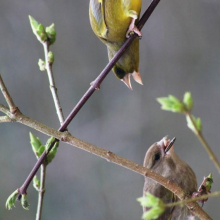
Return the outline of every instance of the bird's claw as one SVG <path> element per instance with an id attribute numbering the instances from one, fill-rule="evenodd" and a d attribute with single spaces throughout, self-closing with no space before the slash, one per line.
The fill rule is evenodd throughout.
<path id="1" fill-rule="evenodd" d="M 137 19 L 132 18 L 131 24 L 129 26 L 128 30 L 126 34 L 126 37 L 129 38 L 130 36 L 130 35 L 134 34 L 134 33 L 138 35 L 139 39 L 143 38 L 142 37 L 142 34 L 140 30 L 139 30 L 135 24 L 135 20 Z"/>

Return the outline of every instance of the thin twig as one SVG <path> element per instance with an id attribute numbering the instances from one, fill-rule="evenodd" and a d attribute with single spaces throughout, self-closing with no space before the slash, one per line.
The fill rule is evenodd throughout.
<path id="1" fill-rule="evenodd" d="M 62 125 L 64 121 L 64 118 L 57 91 L 57 87 L 56 87 L 53 73 L 52 68 L 52 63 L 50 63 L 48 58 L 49 56 L 49 41 L 43 41 L 42 44 L 43 44 L 45 59 L 45 68 L 47 72 L 50 88 L 52 96 L 54 101 L 55 107 L 58 117 L 58 119 L 60 123 L 60 125 Z M 46 170 L 47 166 L 44 162 L 42 165 L 41 163 L 41 182 L 40 189 L 38 195 L 38 202 L 37 207 L 36 220 L 40 220 L 42 215 L 43 203 L 43 201 L 45 193 L 45 188 Z"/>
<path id="2" fill-rule="evenodd" d="M 40 184 L 38 198 L 38 203 L 37 207 L 36 220 L 40 220 L 42 215 L 43 201 L 45 190 L 45 185 L 46 169 L 46 165 L 44 162 L 41 166 L 41 173 Z"/>
<path id="3" fill-rule="evenodd" d="M 64 121 L 64 118 L 62 110 L 59 99 L 57 91 L 57 87 L 56 87 L 53 73 L 52 69 L 52 65 L 48 60 L 49 47 L 49 43 L 50 42 L 46 41 L 42 43 L 44 48 L 45 60 L 45 66 L 47 73 L 49 81 L 50 87 L 50 88 L 54 102 L 56 110 L 60 124 L 62 125 Z"/>
<path id="4" fill-rule="evenodd" d="M 131 44 L 133 40 L 137 37 L 139 37 L 135 34 L 133 34 L 130 38 L 126 40 L 126 41 L 112 59 L 107 65 L 104 69 L 94 81 L 92 82 L 90 87 L 73 109 L 62 125 L 58 130 L 63 132 L 64 131 L 65 131 L 67 127 L 79 111 L 84 105 L 86 102 L 97 89 L 99 89 L 102 82 L 110 71 L 126 50 Z M 41 163 L 43 162 L 47 155 L 53 147 L 56 142 L 55 140 L 48 148 L 47 151 L 48 152 L 44 151 L 39 159 L 28 176 L 23 184 L 19 189 L 18 201 L 19 200 L 20 200 L 22 194 L 26 194 L 26 191 L 33 178 L 40 167 Z M 151 4 L 145 12 L 144 14 L 140 20 L 137 25 L 137 27 L 141 30 L 144 25 L 156 7 L 160 0 L 153 0 Z"/>
<path id="5" fill-rule="evenodd" d="M 0 123 L 7 122 L 12 122 L 13 120 L 7 116 L 0 116 Z"/>
<path id="6" fill-rule="evenodd" d="M 24 115 L 20 112 L 17 112 L 15 116 L 12 116 L 14 121 L 21 123 L 25 125 L 41 132 L 49 136 L 52 136 L 73 146 L 86 151 L 93 154 L 97 156 L 105 159 L 110 162 L 114 163 L 118 165 L 147 177 L 152 179 L 159 183 L 169 190 L 173 192 L 180 200 L 188 199 L 191 197 L 186 196 L 186 194 L 181 188 L 171 181 L 148 169 L 144 167 L 129 160 L 119 156 L 111 152 L 85 142 L 72 136 L 68 133 L 60 132 L 45 125 Z M 203 209 L 195 202 L 191 202 L 185 205 L 198 217 L 203 220 L 211 220 L 207 213 L 205 213 Z M 0 104 L 0 110 L 6 114 L 7 114 L 9 118 L 11 114 L 8 108 Z M 21 190 L 22 186 L 20 189 Z"/>
<path id="7" fill-rule="evenodd" d="M 220 191 L 215 192 L 204 195 L 200 196 L 191 198 L 186 200 L 182 200 L 177 202 L 165 204 L 165 207 L 171 207 L 179 205 L 186 205 L 188 203 L 197 201 L 209 198 L 210 197 L 215 197 L 220 196 Z"/>
<path id="8" fill-rule="evenodd" d="M 11 112 L 13 113 L 16 112 L 17 108 L 14 103 L 7 89 L 1 76 L 1 73 L 0 75 L 0 88 L 3 95 L 9 107 Z"/>
<path id="9" fill-rule="evenodd" d="M 218 170 L 220 174 L 220 164 L 217 158 L 211 148 L 208 144 L 203 135 L 202 132 L 197 129 L 197 126 L 196 126 L 194 121 L 190 112 L 186 112 L 186 115 L 190 120 L 194 128 L 193 130 L 195 135 L 196 135 L 199 140 L 205 149 L 208 154 L 210 159 L 214 164 Z"/>

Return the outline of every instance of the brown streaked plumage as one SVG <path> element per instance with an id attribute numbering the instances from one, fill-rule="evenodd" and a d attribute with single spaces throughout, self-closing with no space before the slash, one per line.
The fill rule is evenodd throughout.
<path id="1" fill-rule="evenodd" d="M 176 155 L 172 147 L 165 153 L 167 145 L 168 147 L 169 142 L 166 136 L 160 141 L 155 143 L 147 150 L 144 161 L 144 167 L 145 167 L 161 175 L 174 182 L 178 185 L 186 192 L 190 195 L 197 190 L 197 184 L 196 177 L 192 169 L 183 161 Z M 147 191 L 148 192 L 162 199 L 164 203 L 171 203 L 179 200 L 174 194 L 158 183 L 146 177 L 145 178 L 145 182 L 143 191 L 144 195 Z M 177 206 L 170 208 L 166 209 L 165 212 L 156 220 L 186 220 L 190 213 L 189 209 L 185 206 L 181 207 L 182 206 Z M 147 211 L 147 208 L 144 208 L 143 212 Z"/>

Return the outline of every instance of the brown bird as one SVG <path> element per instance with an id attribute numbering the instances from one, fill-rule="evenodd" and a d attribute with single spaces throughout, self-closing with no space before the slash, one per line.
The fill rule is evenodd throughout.
<path id="1" fill-rule="evenodd" d="M 153 144 L 147 151 L 145 157 L 143 166 L 159 174 L 175 183 L 181 187 L 184 191 L 190 195 L 197 190 L 197 182 L 196 177 L 192 169 L 174 153 L 173 146 L 174 141 L 175 143 L 175 138 L 170 141 L 166 136 L 161 140 Z M 145 177 L 145 182 L 143 190 L 144 196 L 148 192 L 159 198 L 163 200 L 164 203 L 170 203 L 178 201 L 178 198 L 170 191 L 155 181 Z M 157 220 L 186 220 L 190 214 L 190 210 L 185 206 L 174 206 L 176 207 L 167 208 L 165 211 Z M 146 207 L 143 210 L 144 212 L 148 210 Z"/>

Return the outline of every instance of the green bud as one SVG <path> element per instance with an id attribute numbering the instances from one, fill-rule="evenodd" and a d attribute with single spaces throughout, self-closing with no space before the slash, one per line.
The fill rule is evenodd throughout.
<path id="1" fill-rule="evenodd" d="M 36 155 L 36 151 L 37 153 L 42 144 L 39 138 L 34 135 L 30 132 L 29 134 L 30 136 L 30 141 L 32 148 L 33 151 Z"/>
<path id="2" fill-rule="evenodd" d="M 49 64 L 53 64 L 54 60 L 54 54 L 50 51 L 49 50 L 48 56 L 48 60 Z"/>
<path id="3" fill-rule="evenodd" d="M 161 109 L 174 112 L 182 113 L 186 111 L 184 104 L 174 96 L 170 95 L 167 97 L 166 97 L 157 98 L 157 100 L 161 105 Z"/>
<path id="4" fill-rule="evenodd" d="M 187 115 L 186 114 L 187 125 L 194 133 L 201 132 L 202 130 L 202 125 L 201 120 L 200 118 L 196 118 L 192 115 L 191 114 L 191 118 Z M 195 123 L 195 128 L 194 126 Z"/>
<path id="5" fill-rule="evenodd" d="M 59 145 L 59 144 L 58 140 L 54 145 L 53 147 L 50 151 L 47 156 L 47 161 L 46 159 L 47 165 L 52 162 L 52 161 L 55 157 L 57 152 L 57 149 Z"/>
<path id="6" fill-rule="evenodd" d="M 35 175 L 33 179 L 33 186 L 38 192 L 39 190 L 40 184 L 40 180 L 38 179 L 36 175 Z"/>
<path id="7" fill-rule="evenodd" d="M 33 32 L 35 33 L 37 29 L 39 24 L 33 17 L 29 15 L 29 19 L 31 27 Z"/>
<path id="8" fill-rule="evenodd" d="M 46 27 L 46 32 L 49 39 L 50 45 L 52 45 L 56 40 L 56 33 L 55 26 L 56 25 L 52 24 L 48 27 Z"/>
<path id="9" fill-rule="evenodd" d="M 41 71 L 45 71 L 46 68 L 45 67 L 46 64 L 44 63 L 46 62 L 41 59 L 39 59 L 38 64 L 39 68 Z"/>
<path id="10" fill-rule="evenodd" d="M 41 41 L 46 41 L 47 39 L 47 32 L 46 34 L 45 29 L 43 25 L 41 24 L 39 24 L 37 28 L 36 34 L 37 33 Z"/>
<path id="11" fill-rule="evenodd" d="M 26 210 L 30 210 L 27 208 L 30 206 L 27 200 L 27 195 L 23 194 L 21 198 L 21 203 L 22 207 Z"/>
<path id="12" fill-rule="evenodd" d="M 141 205 L 141 206 L 146 207 L 153 207 L 157 206 L 161 203 L 163 203 L 162 200 L 161 200 L 148 192 L 145 194 L 147 195 L 137 199 L 137 201 L 139 201 Z"/>
<path id="13" fill-rule="evenodd" d="M 183 102 L 185 105 L 188 111 L 191 111 L 193 106 L 193 101 L 192 96 L 190 92 L 186 92 L 184 95 Z"/>
<path id="14" fill-rule="evenodd" d="M 47 34 L 43 25 L 37 22 L 33 17 L 29 15 L 29 18 L 31 26 L 33 32 L 36 36 L 39 41 L 41 42 L 47 40 Z"/>
<path id="15" fill-rule="evenodd" d="M 37 158 L 39 158 L 45 150 L 45 146 L 43 145 L 41 145 L 41 146 L 36 153 Z"/>
<path id="16" fill-rule="evenodd" d="M 211 172 L 206 178 L 205 185 L 207 190 L 210 191 L 211 189 L 211 187 L 213 183 L 213 178 Z"/>
<path id="17" fill-rule="evenodd" d="M 18 193 L 18 190 L 15 190 L 8 198 L 5 205 L 6 209 L 11 210 L 13 205 L 15 208 L 15 204 Z"/>
<path id="18" fill-rule="evenodd" d="M 211 172 L 208 176 L 208 178 L 213 179 L 212 173 Z"/>
<path id="19" fill-rule="evenodd" d="M 149 220 L 153 219 L 157 219 L 162 213 L 163 215 L 164 210 L 165 212 L 165 207 L 163 206 L 159 207 L 158 205 L 158 207 L 154 207 L 150 209 L 150 210 L 146 212 L 142 215 L 142 219 Z"/>

